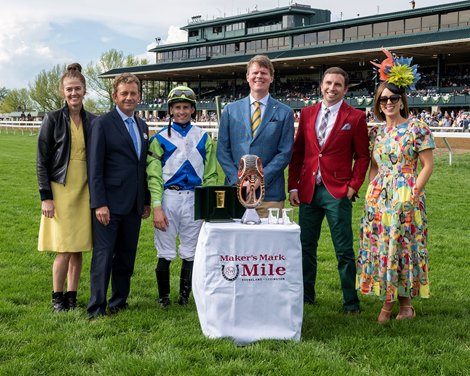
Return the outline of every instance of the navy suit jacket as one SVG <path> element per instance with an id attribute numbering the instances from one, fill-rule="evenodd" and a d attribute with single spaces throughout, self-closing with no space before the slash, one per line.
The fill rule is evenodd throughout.
<path id="1" fill-rule="evenodd" d="M 221 119 L 218 136 L 217 149 L 217 158 L 226 176 L 225 184 L 232 185 L 237 184 L 239 162 L 242 155 L 253 154 L 261 158 L 264 171 L 265 187 L 265 201 L 285 201 L 285 186 L 284 171 L 291 159 L 294 136 L 294 118 L 292 109 L 269 96 L 267 104 L 258 131 L 252 139 L 251 122 L 250 101 L 249 96 L 225 106 Z"/>
<path id="2" fill-rule="evenodd" d="M 97 118 L 92 122 L 88 139 L 88 174 L 91 208 L 95 209 L 106 205 L 112 214 L 125 215 L 130 213 L 136 207 L 139 214 L 143 213 L 144 205 L 150 204 L 150 197 L 147 186 L 146 171 L 146 159 L 148 147 L 149 133 L 147 124 L 140 117 L 134 116 L 138 128 L 142 146 L 140 156 L 137 156 L 131 137 L 124 122 L 115 108 L 109 112 Z"/>

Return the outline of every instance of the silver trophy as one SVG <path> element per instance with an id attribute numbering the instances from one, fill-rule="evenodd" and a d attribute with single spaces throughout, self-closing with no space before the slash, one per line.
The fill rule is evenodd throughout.
<path id="1" fill-rule="evenodd" d="M 238 173 L 237 194 L 239 202 L 246 208 L 246 210 L 241 220 L 242 223 L 247 224 L 260 224 L 261 221 L 257 212 L 256 209 L 264 199 L 265 189 L 264 178 L 264 174 L 261 159 L 255 155 L 245 155 L 241 157 L 239 167 Z"/>

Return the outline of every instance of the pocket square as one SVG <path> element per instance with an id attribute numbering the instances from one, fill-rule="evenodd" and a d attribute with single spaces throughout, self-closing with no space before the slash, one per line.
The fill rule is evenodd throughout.
<path id="1" fill-rule="evenodd" d="M 351 129 L 351 125 L 348 123 L 344 125 L 341 129 L 343 131 L 349 130 Z"/>

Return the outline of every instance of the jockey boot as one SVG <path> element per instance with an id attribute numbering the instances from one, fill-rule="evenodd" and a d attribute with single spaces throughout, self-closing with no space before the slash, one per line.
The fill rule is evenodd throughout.
<path id="1" fill-rule="evenodd" d="M 161 307 L 164 308 L 170 305 L 170 301 L 169 297 L 170 291 L 170 275 L 169 270 L 165 271 L 162 271 L 156 270 L 156 274 L 158 290 L 159 294 L 159 300 L 158 300 Z"/>
<path id="2" fill-rule="evenodd" d="M 188 304 L 190 292 L 191 292 L 192 281 L 192 277 L 193 261 L 183 260 L 182 265 L 180 279 L 180 296 L 177 304 L 184 306 Z"/>

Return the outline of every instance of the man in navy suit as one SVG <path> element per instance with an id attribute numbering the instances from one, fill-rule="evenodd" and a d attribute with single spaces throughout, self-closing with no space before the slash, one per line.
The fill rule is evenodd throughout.
<path id="1" fill-rule="evenodd" d="M 257 209 L 259 217 L 267 217 L 267 208 L 272 207 L 283 208 L 286 197 L 284 171 L 291 158 L 294 136 L 294 118 L 292 109 L 271 97 L 269 93 L 269 88 L 274 78 L 274 67 L 269 58 L 263 55 L 256 55 L 248 62 L 246 78 L 250 87 L 250 96 L 227 105 L 224 109 L 221 119 L 219 130 L 217 148 L 217 158 L 226 175 L 225 184 L 232 185 L 237 184 L 237 176 L 240 158 L 247 154 L 254 154 L 261 158 L 264 171 L 265 191 L 264 200 Z M 260 113 L 257 121 L 256 116 L 257 107 L 259 107 Z"/>
<path id="2" fill-rule="evenodd" d="M 148 128 L 145 122 L 133 114 L 140 100 L 139 81 L 135 75 L 125 73 L 114 78 L 112 96 L 116 107 L 108 113 L 95 119 L 92 124 L 88 141 L 88 167 L 91 208 L 93 212 L 93 249 L 90 280 L 91 294 L 87 310 L 90 318 L 106 315 L 106 297 L 110 276 L 112 281 L 112 294 L 108 303 L 109 313 L 115 313 L 128 307 L 127 300 L 130 289 L 130 280 L 133 272 L 140 227 L 142 218 L 147 218 L 150 213 L 150 197 L 147 186 L 146 175 L 146 161 L 148 142 Z"/>

